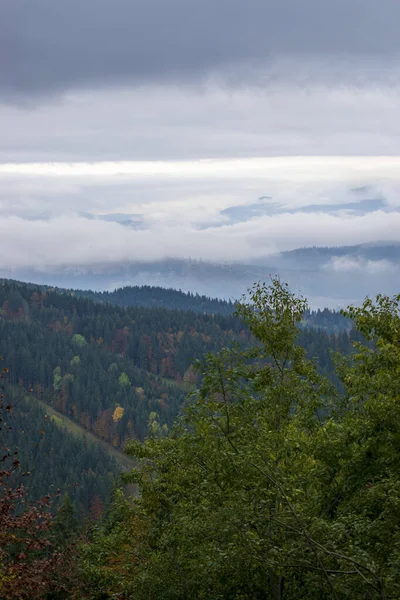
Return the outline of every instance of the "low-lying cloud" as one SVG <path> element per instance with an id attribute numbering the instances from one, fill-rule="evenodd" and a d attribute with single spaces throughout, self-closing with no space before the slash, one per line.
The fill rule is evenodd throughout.
<path id="1" fill-rule="evenodd" d="M 347 256 L 338 256 L 332 258 L 325 268 L 331 271 L 351 274 L 352 273 L 360 273 L 362 272 L 368 275 L 375 275 L 393 273 L 399 271 L 399 265 L 395 264 L 387 259 L 377 260 L 367 260 L 361 257 Z"/>
<path id="2" fill-rule="evenodd" d="M 155 260 L 166 257 L 193 258 L 216 261 L 249 261 L 278 251 L 313 245 L 349 245 L 380 240 L 397 241 L 400 229 L 399 177 L 400 157 L 269 157 L 252 159 L 136 163 L 32 164 L 0 165 L 0 251 L 8 267 L 94 263 L 137 260 Z M 334 268 L 343 268 L 339 262 Z"/>
<path id="3" fill-rule="evenodd" d="M 3 217 L 0 221 L 0 250 L 4 267 L 10 268 L 27 266 L 44 267 L 64 265 L 95 264 L 130 261 L 148 261 L 171 257 L 185 258 L 190 257 L 213 261 L 247 261 L 285 249 L 291 249 L 307 245 L 345 245 L 367 242 L 374 236 L 391 241 L 397 238 L 400 227 L 400 213 L 389 214 L 378 211 L 367 215 L 343 219 L 330 214 L 283 214 L 216 228 L 200 229 L 186 225 L 167 226 L 159 222 L 146 229 L 135 229 L 113 222 L 96 219 L 92 220 L 77 216 L 61 216 L 45 220 L 29 220 L 18 217 Z M 331 265 L 334 270 L 350 270 L 361 266 L 339 259 Z M 383 263 L 375 264 L 360 265 L 368 269 L 387 267 Z"/>

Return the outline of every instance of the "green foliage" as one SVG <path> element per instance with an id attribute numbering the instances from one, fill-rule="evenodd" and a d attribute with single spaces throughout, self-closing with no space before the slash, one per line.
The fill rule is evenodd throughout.
<path id="1" fill-rule="evenodd" d="M 136 546 L 140 547 L 143 543 L 143 532 L 139 529 L 133 508 L 120 488 L 116 488 L 103 522 L 94 527 L 90 533 L 89 539 L 81 543 L 79 559 L 79 584 L 72 592 L 72 596 L 78 599 L 103 600 L 109 598 L 116 597 L 129 598 L 136 587 L 132 575 L 136 571 L 139 558 L 136 552 Z"/>
<path id="2" fill-rule="evenodd" d="M 130 387 L 131 383 L 129 378 L 127 374 L 124 371 L 119 377 L 118 381 L 120 386 L 124 388 L 125 387 Z"/>
<path id="3" fill-rule="evenodd" d="M 61 391 L 62 385 L 61 368 L 58 366 L 54 369 L 53 374 L 53 388 L 55 392 L 57 392 Z"/>
<path id="4" fill-rule="evenodd" d="M 208 356 L 203 369 L 204 384 L 168 437 L 152 436 L 142 445 L 132 441 L 126 449 L 143 462 L 141 468 L 130 474 L 130 481 L 140 481 L 142 494 L 136 505 L 138 518 L 143 524 L 151 522 L 149 533 L 140 550 L 141 563 L 125 577 L 126 594 L 134 586 L 135 598 L 192 599 L 205 598 L 332 599 L 400 598 L 400 489 L 398 479 L 400 424 L 399 404 L 400 380 L 400 331 L 397 300 L 378 297 L 376 305 L 368 301 L 359 309 L 351 308 L 347 314 L 374 346 L 357 344 L 357 353 L 347 361 L 339 361 L 338 369 L 346 391 L 340 396 L 307 359 L 304 350 L 297 345 L 298 323 L 306 307 L 304 300 L 296 298 L 276 280 L 270 288 L 255 286 L 249 304 L 240 305 L 238 311 L 260 344 L 244 352 L 237 348 Z"/>
<path id="5" fill-rule="evenodd" d="M 82 348 L 86 346 L 87 344 L 87 342 L 83 336 L 79 334 L 74 334 L 72 337 L 72 343 L 76 346 Z"/>
<path id="6" fill-rule="evenodd" d="M 80 357 L 76 355 L 71 359 L 70 364 L 72 367 L 76 367 L 79 366 L 80 362 Z"/>

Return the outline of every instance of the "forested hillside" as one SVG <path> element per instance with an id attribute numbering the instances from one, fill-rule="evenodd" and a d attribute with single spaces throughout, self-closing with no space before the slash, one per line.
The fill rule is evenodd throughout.
<path id="1" fill-rule="evenodd" d="M 118 288 L 113 291 L 96 291 L 89 289 L 70 289 L 53 286 L 28 283 L 9 279 L 0 279 L 0 283 L 7 285 L 12 284 L 18 287 L 27 288 L 33 291 L 39 290 L 43 292 L 54 291 L 78 297 L 84 297 L 102 303 L 107 303 L 123 307 L 138 306 L 149 308 L 163 308 L 175 310 L 184 310 L 198 313 L 232 315 L 234 308 L 233 302 L 188 292 L 183 292 L 179 290 L 146 285 L 140 286 L 127 286 Z"/>
<path id="2" fill-rule="evenodd" d="M 127 286 L 110 291 L 99 292 L 91 290 L 58 288 L 53 286 L 32 284 L 8 279 L 0 279 L 0 281 L 6 285 L 12 284 L 18 287 L 26 288 L 32 291 L 53 292 L 91 299 L 96 302 L 107 303 L 123 307 L 135 306 L 149 308 L 164 308 L 174 310 L 182 310 L 205 314 L 230 316 L 234 313 L 236 304 L 234 302 L 176 290 L 150 286 Z M 335 332 L 351 328 L 351 323 L 340 312 L 326 308 L 322 309 L 312 310 L 307 309 L 299 326 L 304 326 L 324 329 L 330 332 Z"/>
<path id="3" fill-rule="evenodd" d="M 234 342 L 244 346 L 250 343 L 250 333 L 237 317 L 201 314 L 190 311 L 168 310 L 163 308 L 121 307 L 95 302 L 87 298 L 48 289 L 44 291 L 33 286 L 4 281 L 0 287 L 0 351 L 7 359 L 10 371 L 9 384 L 21 386 L 39 399 L 46 402 L 118 448 L 130 437 L 143 439 L 147 431 L 149 419 L 155 419 L 163 426 L 170 426 L 184 401 L 186 391 L 198 382 L 198 376 L 192 366 L 193 361 Z M 310 356 L 318 356 L 321 370 L 328 374 L 332 367 L 328 348 L 339 348 L 346 352 L 351 350 L 350 336 L 345 330 L 334 336 L 322 330 L 303 328 L 299 338 Z M 329 311 L 326 319 L 329 323 Z"/>
<path id="4" fill-rule="evenodd" d="M 298 326 L 306 318 L 307 305 L 276 280 L 270 287 L 255 286 L 249 301 L 238 306 L 238 315 L 227 319 L 159 309 L 139 309 L 122 309 L 65 294 L 37 291 L 12 284 L 3 290 L 2 327 L 9 333 L 7 351 L 12 352 L 10 330 L 24 336 L 24 358 L 15 347 L 12 359 L 19 375 L 7 383 L 0 404 L 0 428 L 8 445 L 0 474 L 0 597 L 9 598 L 104 600 L 115 598 L 142 600 L 195 600 L 199 598 L 279 600 L 369 598 L 379 600 L 399 597 L 399 433 L 398 399 L 400 299 L 378 296 L 376 303 L 367 300 L 361 308 L 351 308 L 344 317 L 357 326 L 350 336 L 346 330 L 338 334 Z M 206 355 L 198 372 L 190 372 L 198 387 L 185 402 L 183 389 L 193 390 L 193 380 L 178 382 L 151 372 L 151 361 L 141 368 L 126 356 L 131 340 L 128 332 L 123 346 L 113 347 L 115 332 L 138 322 L 141 314 L 141 335 L 147 335 L 151 324 L 173 335 L 176 327 L 189 327 L 189 316 L 201 341 L 203 330 L 223 336 L 223 347 Z M 47 419 L 40 396 L 117 445 L 123 440 L 136 468 L 122 475 L 124 483 L 139 484 L 140 494 L 132 502 L 115 483 L 115 463 L 100 449 L 75 438 L 69 441 L 56 418 Z M 97 419 L 83 421 L 72 388 L 93 390 L 84 374 L 93 364 L 104 365 L 121 395 L 100 412 L 104 429 L 99 429 Z M 43 490 L 34 474 L 47 467 L 42 479 L 51 494 L 32 507 L 20 482 L 31 479 L 32 498 Z M 50 371 L 49 381 L 36 390 L 37 359 L 49 360 L 52 353 L 59 364 Z M 126 411 L 134 418 L 148 418 L 141 437 L 132 429 L 118 431 Z M 100 344 L 91 332 L 100 316 L 108 316 L 111 335 Z M 131 393 L 136 375 L 149 379 L 149 389 L 140 406 Z M 176 408 L 156 401 L 156 387 L 178 395 Z M 50 515 L 75 476 L 75 510 L 65 494 L 55 517 Z M 87 526 L 76 522 L 77 512 L 90 516 Z M 4 382 L 12 378 L 11 369 L 5 368 L 1 376 Z M 26 360 L 30 366 L 25 373 L 21 365 Z"/>
<path id="5" fill-rule="evenodd" d="M 83 518 L 89 515 L 94 518 L 101 516 L 105 505 L 109 502 L 112 488 L 117 483 L 121 470 L 121 465 L 100 445 L 86 440 L 81 436 L 71 434 L 57 417 L 48 415 L 44 406 L 39 405 L 33 397 L 21 398 L 20 391 L 7 388 L 7 398 L 12 407 L 3 422 L 3 427 L 0 433 L 0 447 L 4 443 L 18 450 L 19 459 L 23 468 L 16 481 L 24 483 L 29 491 L 29 498 L 38 499 L 49 493 L 54 496 L 68 494 L 74 505 L 77 516 Z"/>
<path id="6" fill-rule="evenodd" d="M 235 303 L 219 299 L 212 299 L 207 297 L 175 290 L 148 286 L 128 286 L 109 292 L 97 292 L 77 290 L 71 292 L 77 295 L 82 296 L 101 302 L 105 302 L 126 307 L 132 306 L 155 307 L 161 307 L 169 309 L 190 310 L 201 313 L 231 316 L 235 310 Z M 304 327 L 320 328 L 332 332 L 339 332 L 344 329 L 351 330 L 351 322 L 338 311 L 326 309 L 306 310 L 300 325 Z"/>
<path id="7" fill-rule="evenodd" d="M 246 340 L 247 335 L 239 321 L 233 317 L 209 316 L 180 311 L 169 311 L 164 309 L 122 308 L 99 304 L 87 299 L 50 291 L 32 291 L 31 287 L 4 283 L 0 288 L 0 352 L 7 357 L 10 372 L 9 383 L 31 389 L 37 397 L 53 405 L 116 446 L 120 446 L 126 436 L 144 438 L 150 413 L 156 412 L 161 422 L 170 424 L 183 401 L 185 389 L 196 381 L 196 377 L 191 368 L 193 360 L 217 349 L 234 338 Z M 118 406 L 122 409 L 115 418 L 115 410 Z"/>
<path id="8" fill-rule="evenodd" d="M 145 288 L 131 288 L 116 291 L 114 295 L 59 290 L 12 281 L 2 280 L 0 287 L 0 354 L 6 357 L 9 370 L 7 383 L 13 395 L 27 398 L 14 413 L 24 431 L 28 410 L 34 431 L 41 431 L 42 409 L 35 400 L 48 405 L 75 421 L 85 431 L 89 431 L 115 448 L 121 448 L 128 439 L 144 439 L 149 429 L 160 428 L 167 432 L 185 402 L 187 393 L 200 383 L 199 375 L 193 367 L 193 362 L 234 342 L 245 348 L 251 341 L 251 334 L 238 318 L 232 315 L 233 305 L 168 290 Z M 116 465 L 98 457 L 103 450 L 83 447 L 78 451 L 71 446 L 88 443 L 71 439 L 67 432 L 49 423 L 50 433 L 40 445 L 47 456 L 46 446 L 51 439 L 66 449 L 57 462 L 57 475 L 52 460 L 36 460 L 36 471 L 30 482 L 32 497 L 38 497 L 47 490 L 49 481 L 65 490 L 78 482 L 80 491 L 72 494 L 78 511 L 89 510 L 95 496 L 106 502 L 117 469 Z M 311 313 L 305 315 L 299 341 L 306 349 L 309 356 L 318 356 L 321 372 L 332 376 L 331 348 L 340 349 L 346 353 L 351 349 L 351 335 L 338 324 L 338 314 L 327 311 L 313 315 L 325 329 L 315 330 L 309 328 Z M 28 450 L 35 435 L 27 433 L 20 441 L 21 456 L 31 464 L 36 454 Z M 132 304 L 136 298 L 138 306 L 115 306 L 111 303 L 118 298 Z M 77 463 L 68 458 L 77 454 L 88 457 L 86 463 Z M 170 310 L 175 305 L 195 307 L 194 311 Z M 84 484 L 84 472 L 93 473 L 93 486 L 87 478 Z M 79 496 L 80 492 L 86 498 L 84 503 Z M 150 308 L 141 307 L 141 303 L 149 304 Z M 327 334 L 336 329 L 338 334 Z M 167 308 L 152 305 L 164 304 Z"/>
<path id="9" fill-rule="evenodd" d="M 197 294 L 187 293 L 173 289 L 167 289 L 159 287 L 147 286 L 127 286 L 111 291 L 99 292 L 75 290 L 76 294 L 90 298 L 96 301 L 105 302 L 125 307 L 134 306 L 141 306 L 149 308 L 155 307 L 171 309 L 186 310 L 190 310 L 197 313 L 216 314 L 231 315 L 234 310 L 234 303 L 232 302 Z"/>

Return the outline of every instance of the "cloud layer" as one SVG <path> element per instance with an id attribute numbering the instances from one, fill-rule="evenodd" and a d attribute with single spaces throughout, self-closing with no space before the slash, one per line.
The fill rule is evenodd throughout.
<path id="1" fill-rule="evenodd" d="M 0 162 L 11 162 L 165 160 L 185 160 L 205 158 L 312 155 L 398 155 L 400 146 L 400 88 L 391 88 L 386 84 L 378 87 L 371 83 L 362 92 L 354 86 L 344 87 L 323 85 L 317 80 L 302 88 L 291 81 L 285 85 L 275 82 L 260 88 L 249 86 L 227 90 L 216 83 L 203 86 L 172 86 L 150 85 L 135 89 L 110 89 L 66 94 L 60 99 L 32 107 L 0 105 Z"/>
<path id="2" fill-rule="evenodd" d="M 344 78 L 349 60 L 358 63 L 352 74 L 358 73 L 359 77 L 372 72 L 379 77 L 382 65 L 395 64 L 400 48 L 397 24 L 400 20 L 400 5 L 394 0 L 336 0 L 332 2 L 317 0 L 204 0 L 74 0 L 56 3 L 51 0 L 1 0 L 2 16 L 0 23 L 1 54 L 2 58 L 0 88 L 4 95 L 47 94 L 71 88 L 144 83 L 151 81 L 192 81 L 220 71 L 233 81 L 247 79 L 250 65 L 253 71 L 262 70 L 258 77 L 276 78 L 280 76 L 283 62 L 290 63 L 283 69 L 290 70 L 290 64 L 334 63 L 334 71 Z M 302 70 L 302 77 L 308 77 L 307 68 Z"/>
<path id="3" fill-rule="evenodd" d="M 396 0 L 301 0 L 72 0 L 61 2 L 50 0 L 0 0 L 0 250 L 8 266 L 42 266 L 190 256 L 210 260 L 252 260 L 276 251 L 311 245 L 335 245 L 382 240 L 399 240 L 400 223 L 400 39 L 398 32 L 400 5 Z M 336 261 L 330 268 L 347 273 L 354 267 Z"/>
<path id="4" fill-rule="evenodd" d="M 26 164 L 0 166 L 0 252 L 9 266 L 46 266 L 62 264 L 84 264 L 136 260 L 154 260 L 167 257 L 190 257 L 216 261 L 250 261 L 283 250 L 310 245 L 348 245 L 376 240 L 397 241 L 400 228 L 399 172 L 400 158 L 368 157 L 291 157 L 278 159 L 274 158 L 160 163 Z M 336 263 L 331 267 L 343 271 L 343 265 Z M 376 167 L 371 176 L 371 165 Z"/>

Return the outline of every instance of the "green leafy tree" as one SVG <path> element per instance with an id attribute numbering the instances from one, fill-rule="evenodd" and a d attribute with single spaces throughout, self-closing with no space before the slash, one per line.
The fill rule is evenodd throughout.
<path id="1" fill-rule="evenodd" d="M 85 338 L 80 334 L 74 334 L 72 338 L 72 343 L 76 346 L 82 348 L 86 346 L 87 344 L 87 342 Z"/>
<path id="2" fill-rule="evenodd" d="M 79 557 L 79 578 L 70 596 L 80 600 L 87 598 L 93 600 L 104 600 L 117 597 L 124 598 L 135 597 L 136 583 L 136 574 L 142 558 L 139 553 L 140 549 L 146 544 L 145 540 L 148 533 L 144 528 L 145 521 L 137 519 L 131 503 L 126 497 L 122 489 L 116 487 L 110 504 L 102 522 L 93 528 L 89 535 L 89 540 L 81 542 Z"/>
<path id="3" fill-rule="evenodd" d="M 241 598 L 296 599 L 399 598 L 399 487 L 398 478 L 400 421 L 397 417 L 400 371 L 398 300 L 379 297 L 376 305 L 369 301 L 360 309 L 351 309 L 347 314 L 366 337 L 374 341 L 373 347 L 359 345 L 350 365 L 342 361 L 338 369 L 347 390 L 341 398 L 305 356 L 305 351 L 297 345 L 298 326 L 306 308 L 305 300 L 293 296 L 278 280 L 269 287 L 255 286 L 249 304 L 242 304 L 237 311 L 259 343 L 245 353 L 236 347 L 208 357 L 203 368 L 203 386 L 169 436 L 161 438 L 154 434 L 144 445 L 131 441 L 127 451 L 143 461 L 142 467 L 131 474 L 130 481 L 140 481 L 142 495 L 137 504 L 138 516 L 152 521 L 151 535 L 142 549 L 146 559 L 141 562 L 142 570 L 135 574 L 136 598 Z"/>
<path id="4" fill-rule="evenodd" d="M 124 371 L 119 377 L 119 385 L 124 388 L 130 387 L 131 383 L 129 378 L 127 374 Z"/>
<path id="5" fill-rule="evenodd" d="M 60 392 L 62 388 L 63 382 L 63 380 L 61 374 L 61 368 L 58 366 L 54 369 L 53 374 L 53 388 L 55 392 Z"/>
<path id="6" fill-rule="evenodd" d="M 79 366 L 80 362 L 80 357 L 76 355 L 71 359 L 70 363 L 72 367 L 76 367 Z"/>

